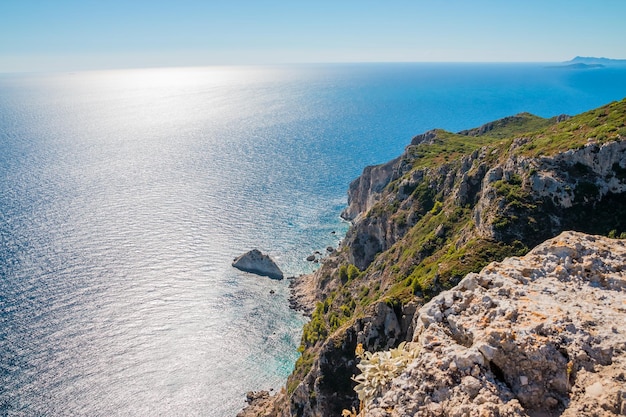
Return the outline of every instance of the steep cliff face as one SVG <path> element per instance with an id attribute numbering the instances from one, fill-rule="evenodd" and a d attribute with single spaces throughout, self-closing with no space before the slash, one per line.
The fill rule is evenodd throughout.
<path id="1" fill-rule="evenodd" d="M 626 183 L 621 172 L 626 165 L 626 141 L 617 141 L 599 144 L 591 140 L 579 149 L 568 150 L 550 157 L 528 157 L 515 154 L 504 162 L 490 169 L 484 178 L 478 201 L 473 213 L 473 219 L 480 234 L 493 239 L 508 240 L 518 239 L 532 246 L 556 234 L 562 230 L 572 228 L 580 230 L 593 229 L 594 215 L 608 215 L 614 205 L 623 206 L 623 196 L 626 189 Z M 624 230 L 624 221 L 609 215 L 611 221 L 601 220 L 617 230 Z M 608 230 L 590 230 L 596 232 L 608 233 Z M 525 142 L 520 141 L 517 146 Z"/>
<path id="2" fill-rule="evenodd" d="M 358 372 L 354 352 L 358 342 L 368 351 L 386 350 L 414 337 L 415 310 L 443 290 L 451 288 L 469 273 L 479 271 L 490 262 L 527 253 L 530 248 L 562 231 L 571 229 L 594 234 L 626 236 L 626 99 L 577 116 L 542 119 L 525 113 L 457 134 L 436 130 L 415 137 L 400 157 L 384 165 L 366 168 L 362 176 L 350 185 L 349 205 L 342 216 L 354 222 L 341 247 L 327 259 L 316 273 L 298 282 L 296 287 L 318 303 L 310 306 L 311 320 L 303 329 L 302 354 L 284 392 L 277 399 L 273 416 L 334 416 L 359 404 L 350 377 Z"/>
<path id="3" fill-rule="evenodd" d="M 397 242 L 434 208 L 437 204 L 441 205 L 443 200 L 451 198 L 458 207 L 474 205 L 480 197 L 479 192 L 488 166 L 485 162 L 487 155 L 479 150 L 452 162 L 445 162 L 439 166 L 410 169 L 419 162 L 419 153 L 415 153 L 415 145 L 410 145 L 402 157 L 394 161 L 395 166 L 387 170 L 391 173 L 387 183 L 393 185 L 380 191 L 369 189 L 367 193 L 352 194 L 351 190 L 348 194 L 349 205 L 345 212 L 355 211 L 362 206 L 362 198 L 373 202 L 367 211 L 361 213 L 348 232 L 343 245 L 348 254 L 348 260 L 362 270 L 366 269 L 377 255 L 388 250 Z M 426 134 L 431 140 L 416 142 L 422 144 L 427 143 L 432 144 L 440 135 L 445 137 L 446 133 L 433 131 Z"/>
<path id="4" fill-rule="evenodd" d="M 346 208 L 342 214 L 343 218 L 350 221 L 355 221 L 357 217 L 368 211 L 377 201 L 377 199 L 388 184 L 399 175 L 400 164 L 400 159 L 396 159 L 384 164 L 375 166 L 369 166 L 364 169 L 362 175 L 355 180 L 350 184 L 348 192 L 352 203 Z"/>

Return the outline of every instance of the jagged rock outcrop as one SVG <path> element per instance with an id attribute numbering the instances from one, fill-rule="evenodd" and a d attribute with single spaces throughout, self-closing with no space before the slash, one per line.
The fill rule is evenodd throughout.
<path id="1" fill-rule="evenodd" d="M 271 257 L 263 253 L 257 249 L 254 249 L 234 259 L 232 266 L 243 271 L 280 280 L 284 277 L 283 273 Z"/>
<path id="2" fill-rule="evenodd" d="M 527 416 L 537 415 L 556 416 L 609 416 L 626 415 L 626 241 L 571 232 L 565 232 L 535 248 L 525 256 L 491 264 L 478 274 L 469 274 L 456 287 L 437 296 L 419 310 L 415 318 L 413 339 L 421 348 L 419 356 L 366 411 L 367 416 Z"/>

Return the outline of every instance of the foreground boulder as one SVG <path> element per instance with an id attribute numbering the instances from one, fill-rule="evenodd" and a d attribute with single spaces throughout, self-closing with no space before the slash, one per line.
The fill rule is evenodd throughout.
<path id="1" fill-rule="evenodd" d="M 478 274 L 469 274 L 456 287 L 437 296 L 419 310 L 415 317 L 413 340 L 420 351 L 418 356 L 366 409 L 367 416 L 557 416 L 611 416 L 626 415 L 626 241 L 572 232 L 565 232 L 540 245 L 523 257 L 515 257 L 487 266 Z"/>
<path id="2" fill-rule="evenodd" d="M 243 271 L 280 280 L 284 277 L 283 273 L 277 265 L 268 255 L 264 254 L 257 249 L 254 249 L 234 259 L 232 266 Z"/>

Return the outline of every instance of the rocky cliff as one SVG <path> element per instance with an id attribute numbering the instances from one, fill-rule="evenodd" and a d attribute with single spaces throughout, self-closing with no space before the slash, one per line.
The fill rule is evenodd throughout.
<path id="1" fill-rule="evenodd" d="M 303 299 L 310 300 L 311 321 L 304 326 L 300 358 L 284 392 L 275 397 L 270 415 L 293 416 L 339 416 L 343 410 L 359 406 L 351 376 L 358 373 L 354 351 L 360 342 L 367 351 L 384 351 L 412 339 L 421 322 L 414 320 L 417 309 L 444 290 L 450 289 L 469 273 L 477 272 L 493 261 L 526 254 L 530 248 L 566 230 L 574 230 L 599 235 L 626 236 L 626 99 L 577 116 L 544 119 L 528 114 L 520 114 L 474 129 L 457 133 L 435 130 L 416 136 L 400 157 L 384 165 L 366 168 L 362 176 L 350 185 L 349 204 L 343 215 L 353 223 L 341 247 L 327 259 L 315 274 L 296 283 L 295 292 L 307 295 Z M 567 397 L 562 392 L 553 409 L 563 408 Z M 527 407 L 518 395 L 520 391 L 510 390 L 522 408 Z"/>

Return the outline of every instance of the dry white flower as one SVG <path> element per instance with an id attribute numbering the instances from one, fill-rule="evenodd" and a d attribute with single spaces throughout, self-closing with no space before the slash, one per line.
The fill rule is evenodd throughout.
<path id="1" fill-rule="evenodd" d="M 390 384 L 391 380 L 400 374 L 412 360 L 416 358 L 419 352 L 418 346 L 414 344 L 409 344 L 402 342 L 397 348 L 386 351 L 371 353 L 357 347 L 357 355 L 362 359 L 357 366 L 362 372 L 352 379 L 359 384 L 354 388 L 363 407 L 365 406 L 376 396 L 381 394 L 382 390 Z"/>

